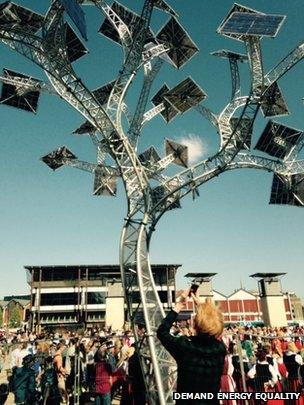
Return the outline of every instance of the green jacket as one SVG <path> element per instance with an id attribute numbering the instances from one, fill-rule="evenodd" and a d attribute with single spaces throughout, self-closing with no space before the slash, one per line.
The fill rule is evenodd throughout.
<path id="1" fill-rule="evenodd" d="M 23 367 L 21 368 L 17 368 L 13 376 L 13 392 L 15 396 L 15 403 L 18 404 L 31 404 L 31 405 L 35 402 L 36 398 L 35 375 L 34 371 L 28 368 Z"/>

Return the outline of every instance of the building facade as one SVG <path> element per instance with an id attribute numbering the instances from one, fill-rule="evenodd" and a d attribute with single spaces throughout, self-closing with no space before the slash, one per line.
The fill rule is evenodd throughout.
<path id="1" fill-rule="evenodd" d="M 2 310 L 2 321 L 1 323 L 3 328 L 9 328 L 7 327 L 17 328 L 22 327 L 26 324 L 30 317 L 30 296 L 8 296 L 0 301 L 0 306 Z"/>
<path id="2" fill-rule="evenodd" d="M 261 298 L 258 292 L 248 291 L 242 288 L 237 290 L 231 294 L 227 296 L 215 290 L 212 291 L 212 298 L 222 311 L 224 316 L 224 321 L 226 324 L 231 323 L 264 323 L 261 302 Z M 288 323 L 303 321 L 303 314 L 301 300 L 293 293 L 283 293 L 284 307 L 286 318 Z M 191 300 L 187 302 L 187 307 L 185 311 L 185 316 L 187 313 L 189 318 L 193 310 L 193 303 Z"/>
<path id="3" fill-rule="evenodd" d="M 35 329 L 56 325 L 81 325 L 85 327 L 96 325 L 103 326 L 107 324 L 115 329 L 121 328 L 126 320 L 126 307 L 124 302 L 121 282 L 120 269 L 118 265 L 80 265 L 76 266 L 25 266 L 27 273 L 27 281 L 31 289 L 30 328 Z M 175 300 L 175 278 L 176 272 L 180 265 L 152 265 L 152 271 L 160 299 L 165 309 L 169 308 Z M 136 306 L 140 301 L 139 291 L 134 291 L 133 296 L 133 305 Z"/>

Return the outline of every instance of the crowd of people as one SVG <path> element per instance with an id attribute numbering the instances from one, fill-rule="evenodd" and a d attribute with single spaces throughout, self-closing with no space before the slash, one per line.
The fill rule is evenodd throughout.
<path id="1" fill-rule="evenodd" d="M 22 332 L 0 336 L 0 372 L 7 372 L 9 379 L 9 385 L 0 384 L 0 405 L 4 403 L 9 391 L 13 392 L 16 404 L 49 404 L 55 405 L 79 403 L 111 404 L 114 397 L 118 397 L 121 405 L 143 405 L 147 403 L 147 398 L 145 384 L 142 376 L 140 362 L 134 339 L 130 330 L 118 333 L 110 333 L 106 330 L 92 329 L 81 333 L 66 331 L 39 334 Z M 176 360 L 179 369 L 176 390 L 182 392 L 192 391 L 207 392 L 217 391 L 232 392 L 256 391 L 261 392 L 302 392 L 304 385 L 304 330 L 299 327 L 274 328 L 245 326 L 230 326 L 223 329 L 220 323 L 214 324 L 216 315 L 209 313 L 213 320 L 212 326 L 208 319 L 208 303 L 206 307 L 200 306 L 193 322 L 185 321 L 178 321 L 178 310 L 172 311 L 159 328 L 158 337 L 163 344 Z M 293 401 L 282 401 L 284 405 L 304 404 L 303 397 Z M 236 400 L 222 400 L 223 405 L 238 405 L 244 402 Z M 281 405 L 279 400 L 274 405 Z"/>
<path id="2" fill-rule="evenodd" d="M 9 391 L 13 392 L 16 404 L 44 404 L 54 405 L 80 403 L 111 404 L 112 398 L 119 392 L 120 404 L 145 404 L 145 385 L 142 377 L 138 354 L 135 352 L 134 338 L 129 330 L 119 335 L 115 333 L 107 334 L 108 331 L 95 329 L 80 333 L 66 331 L 62 333 L 20 333 L 2 337 L 0 344 L 0 368 L 8 374 L 9 383 L 0 385 L 0 404 L 4 404 Z"/>
<path id="3" fill-rule="evenodd" d="M 219 308 L 211 301 L 201 302 L 197 295 L 188 290 L 182 293 L 174 308 L 167 315 L 158 329 L 158 338 L 175 359 L 177 363 L 177 393 L 192 393 L 209 392 L 214 394 L 214 398 L 210 400 L 201 399 L 199 395 L 192 400 L 190 404 L 221 404 L 216 393 L 221 392 L 239 393 L 251 392 L 253 397 L 252 404 L 261 404 L 276 405 L 304 405 L 304 338 L 303 329 L 298 326 L 279 328 L 262 327 L 255 328 L 251 326 L 241 327 L 235 325 L 224 329 L 223 315 Z M 173 324 L 178 318 L 178 313 L 185 307 L 190 295 L 195 305 L 195 313 L 191 321 L 180 325 Z M 241 399 L 242 395 L 234 395 L 235 399 L 230 398 L 220 401 L 226 405 L 249 404 Z M 177 404 L 188 404 L 189 400 L 183 400 L 182 395 L 178 399 Z M 254 398 L 254 393 L 263 393 L 263 399 Z"/>

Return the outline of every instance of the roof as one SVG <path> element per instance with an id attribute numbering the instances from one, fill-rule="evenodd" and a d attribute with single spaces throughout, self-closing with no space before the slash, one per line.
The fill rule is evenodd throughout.
<path id="1" fill-rule="evenodd" d="M 42 269 L 43 270 L 57 269 L 66 270 L 83 269 L 94 270 L 102 270 L 106 272 L 110 270 L 111 271 L 116 272 L 120 272 L 120 266 L 116 264 L 115 265 L 111 264 L 107 265 L 86 265 L 82 264 L 80 265 L 47 265 L 37 266 L 25 265 L 24 268 L 31 271 L 36 270 Z M 171 268 L 173 267 L 178 268 L 182 266 L 181 264 L 151 264 L 152 270 L 156 270 L 164 268 Z"/>
<path id="2" fill-rule="evenodd" d="M 4 308 L 5 307 L 9 305 L 9 303 L 13 301 L 17 303 L 24 308 L 25 307 L 30 304 L 30 300 L 26 299 L 22 299 L 15 298 L 8 300 L 0 300 L 0 307 Z"/>
<path id="3" fill-rule="evenodd" d="M 27 300 L 14 298 L 12 300 L 8 301 L 7 300 L 7 304 L 13 301 L 15 301 L 15 302 L 20 304 L 23 307 L 25 307 L 30 304 L 30 300 Z"/>
<path id="4" fill-rule="evenodd" d="M 212 290 L 213 295 L 213 299 L 216 300 L 224 300 L 222 299 L 226 300 L 227 298 L 227 296 L 222 293 L 219 292 L 215 290 Z"/>
<path id="5" fill-rule="evenodd" d="M 279 276 L 283 276 L 287 274 L 288 273 L 256 273 L 251 275 L 250 276 L 250 277 L 255 278 L 270 278 Z"/>
<path id="6" fill-rule="evenodd" d="M 228 298 L 228 300 L 231 300 L 232 296 L 235 299 L 252 299 L 252 298 L 256 299 L 256 295 L 255 295 L 248 291 L 242 288 L 236 290 L 226 298 Z"/>
<path id="7" fill-rule="evenodd" d="M 200 272 L 198 273 L 188 273 L 184 276 L 186 277 L 199 278 L 209 278 L 214 276 L 218 273 L 208 273 Z"/>

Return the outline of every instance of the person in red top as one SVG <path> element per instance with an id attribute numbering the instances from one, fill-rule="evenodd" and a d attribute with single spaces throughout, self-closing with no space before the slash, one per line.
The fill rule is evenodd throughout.
<path id="1" fill-rule="evenodd" d="M 96 392 L 95 401 L 95 405 L 111 405 L 111 377 L 115 371 L 115 366 L 111 361 L 108 355 L 107 351 L 107 347 L 104 343 L 98 350 L 95 355 L 95 360 L 96 364 L 95 369 L 95 394 Z"/>

